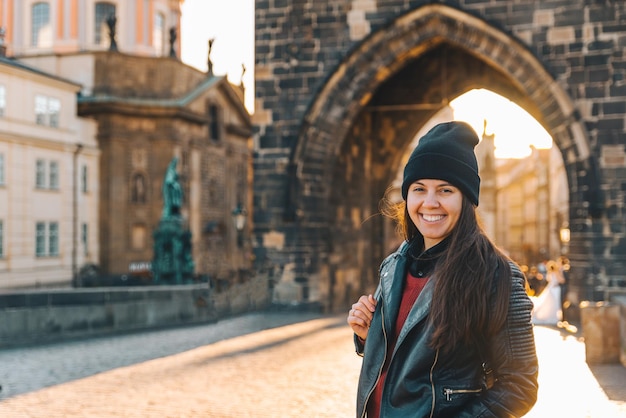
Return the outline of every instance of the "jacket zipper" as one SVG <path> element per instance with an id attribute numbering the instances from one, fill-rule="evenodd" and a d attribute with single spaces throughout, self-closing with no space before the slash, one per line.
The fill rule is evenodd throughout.
<path id="1" fill-rule="evenodd" d="M 381 304 L 381 315 L 382 329 L 385 342 L 385 346 L 383 362 L 380 367 L 377 378 L 373 387 L 368 394 L 365 400 L 364 407 L 363 411 L 360 418 L 364 418 L 367 411 L 367 406 L 370 398 L 381 376 L 384 365 L 386 361 L 387 353 L 387 336 L 385 328 L 385 319 L 383 306 Z M 382 304 L 382 297 L 381 302 Z"/>
<path id="2" fill-rule="evenodd" d="M 439 349 L 436 350 L 436 351 L 434 360 L 430 370 L 430 376 L 429 374 L 431 385 L 432 398 L 431 407 L 430 418 L 433 418 L 435 409 L 435 404 L 436 394 L 433 377 L 434 369 L 438 361 Z"/>
<path id="3" fill-rule="evenodd" d="M 447 401 L 452 401 L 452 395 L 455 394 L 479 393 L 481 393 L 483 389 L 456 389 L 444 388 L 443 391 Z"/>

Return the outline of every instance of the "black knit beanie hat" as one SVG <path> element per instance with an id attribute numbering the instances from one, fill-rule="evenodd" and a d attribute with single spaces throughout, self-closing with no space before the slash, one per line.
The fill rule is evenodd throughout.
<path id="1" fill-rule="evenodd" d="M 406 200 L 409 186 L 418 179 L 437 179 L 444 180 L 457 187 L 477 206 L 479 201 L 480 178 L 478 172 L 478 165 L 474 151 L 474 147 L 478 144 L 479 140 L 474 130 L 465 122 L 454 121 L 438 124 L 421 138 L 405 166 L 402 187 L 402 198 Z"/>

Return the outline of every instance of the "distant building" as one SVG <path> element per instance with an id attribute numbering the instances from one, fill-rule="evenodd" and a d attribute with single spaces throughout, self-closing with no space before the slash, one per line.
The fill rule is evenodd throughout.
<path id="1" fill-rule="evenodd" d="M 555 147 L 548 149 L 539 149 L 533 148 L 530 156 L 523 159 L 511 159 L 503 161 L 497 168 L 498 189 L 497 196 L 497 224 L 496 242 L 519 264 L 533 265 L 545 260 L 558 258 L 563 252 L 560 236 L 560 229 L 567 224 L 569 203 L 567 195 L 568 187 L 562 159 Z"/>
<path id="2" fill-rule="evenodd" d="M 99 231 L 98 227 L 99 175 L 98 163 L 100 153 L 95 139 L 96 125 L 94 121 L 78 117 L 76 97 L 81 88 L 78 84 L 5 57 L 0 58 L 0 288 L 44 286 L 68 284 L 74 272 L 84 263 L 99 263 Z"/>
<path id="3" fill-rule="evenodd" d="M 167 166 L 173 157 L 178 157 L 178 170 L 184 193 L 183 215 L 192 234 L 193 256 L 197 273 L 228 281 L 237 280 L 246 275 L 251 265 L 249 234 L 252 216 L 252 153 L 250 116 L 244 106 L 243 87 L 230 84 L 225 77 L 199 71 L 179 61 L 180 1 L 165 0 L 143 1 L 91 1 L 67 3 L 5 0 L 0 24 L 7 27 L 5 40 L 7 53 L 15 55 L 22 63 L 72 81 L 74 114 L 98 127 L 95 136 L 100 155 L 94 192 L 98 194 L 97 207 L 90 210 L 98 223 L 97 246 L 98 256 L 93 259 L 105 274 L 148 273 L 153 251 L 153 232 L 158 224 L 163 206 L 161 187 Z"/>

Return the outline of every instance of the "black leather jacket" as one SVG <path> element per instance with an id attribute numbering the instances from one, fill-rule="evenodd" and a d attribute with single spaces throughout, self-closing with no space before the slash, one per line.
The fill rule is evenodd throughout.
<path id="1" fill-rule="evenodd" d="M 515 264 L 511 262 L 512 278 L 512 289 L 506 325 L 497 336 L 486 342 L 485 349 L 474 346 L 459 347 L 446 354 L 428 347 L 432 329 L 428 317 L 435 280 L 431 278 L 418 298 L 397 339 L 393 356 L 390 362 L 381 401 L 381 417 L 451 417 L 460 418 L 493 417 L 520 417 L 530 410 L 536 401 L 538 386 L 537 381 L 538 367 L 531 318 L 532 303 L 525 292 L 523 276 Z M 357 417 L 365 417 L 368 400 L 379 377 L 385 360 L 388 338 L 387 333 L 393 331 L 402 293 L 402 285 L 407 267 L 407 246 L 405 242 L 397 251 L 386 258 L 381 265 L 379 286 L 376 293 L 377 305 L 364 347 L 355 337 L 356 352 L 364 357 L 359 381 L 357 399 Z M 493 370 L 497 381 L 487 390 L 483 366 L 486 361 Z"/>

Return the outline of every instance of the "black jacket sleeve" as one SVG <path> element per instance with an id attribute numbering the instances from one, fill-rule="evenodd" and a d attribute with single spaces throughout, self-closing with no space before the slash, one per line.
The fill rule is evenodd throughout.
<path id="1" fill-rule="evenodd" d="M 489 355 L 489 362 L 494 371 L 496 380 L 492 388 L 488 390 L 472 404 L 467 407 L 459 417 L 467 418 L 486 417 L 494 418 L 515 417 L 520 417 L 526 414 L 536 403 L 538 388 L 538 363 L 531 319 L 532 303 L 525 290 L 523 274 L 516 267 L 512 267 L 512 287 L 507 321 L 501 332 L 488 342 Z"/>

